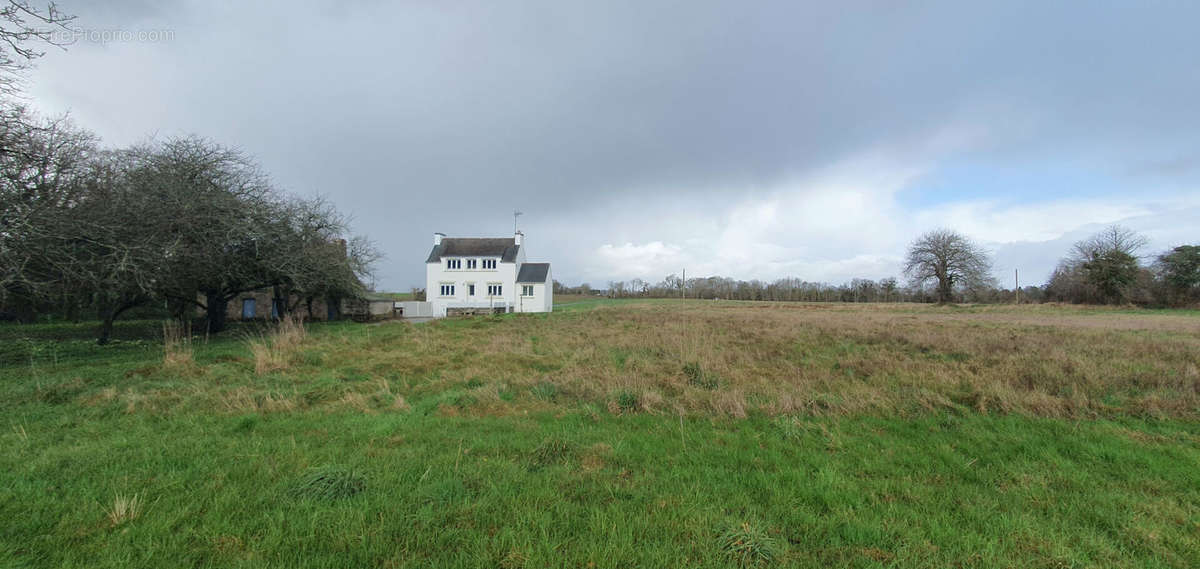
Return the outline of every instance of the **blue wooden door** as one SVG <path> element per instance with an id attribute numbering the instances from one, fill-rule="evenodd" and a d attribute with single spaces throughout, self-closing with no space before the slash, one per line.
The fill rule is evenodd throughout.
<path id="1" fill-rule="evenodd" d="M 242 319 L 253 319 L 256 315 L 255 299 L 249 298 L 251 299 L 244 299 L 242 306 Z"/>

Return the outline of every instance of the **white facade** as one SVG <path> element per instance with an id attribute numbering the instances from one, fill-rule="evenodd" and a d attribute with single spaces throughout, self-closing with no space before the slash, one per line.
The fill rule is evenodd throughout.
<path id="1" fill-rule="evenodd" d="M 552 278 L 547 269 L 546 281 L 541 283 L 517 283 L 519 297 L 518 295 L 516 310 L 518 312 L 551 312 L 553 304 L 553 291 Z M 525 286 L 529 286 L 532 294 L 526 296 L 523 290 Z"/>
<path id="2" fill-rule="evenodd" d="M 443 317 L 455 309 L 487 309 L 505 312 L 548 312 L 552 310 L 553 299 L 552 283 L 548 263 L 526 263 L 523 235 L 518 232 L 511 238 L 448 238 L 441 234 L 435 234 L 433 250 L 427 259 L 426 300 L 430 304 L 433 317 Z M 519 282 L 518 276 L 524 267 L 526 274 L 537 277 L 536 282 Z"/>

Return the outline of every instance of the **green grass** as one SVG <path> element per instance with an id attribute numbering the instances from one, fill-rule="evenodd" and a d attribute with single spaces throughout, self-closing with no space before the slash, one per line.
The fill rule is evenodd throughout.
<path id="1" fill-rule="evenodd" d="M 396 301 L 410 301 L 414 300 L 414 294 L 411 292 L 383 292 L 379 293 L 372 293 L 382 298 L 386 297 Z"/>
<path id="2" fill-rule="evenodd" d="M 1101 422 L 1074 424 L 1055 420 L 944 416 L 915 420 L 802 420 L 800 428 L 786 432 L 770 421 L 755 418 L 737 424 L 633 415 L 593 420 L 585 414 L 512 418 L 451 418 L 410 414 L 351 415 L 314 412 L 248 417 L 193 416 L 164 419 L 98 409 L 81 418 L 27 416 L 4 436 L 0 513 L 7 521 L 0 533 L 0 558 L 6 566 L 83 567 L 174 566 L 440 566 L 493 567 L 519 559 L 521 566 L 727 566 L 733 562 L 726 532 L 747 523 L 770 541 L 770 554 L 780 565 L 872 567 L 1020 566 L 1195 567 L 1200 561 L 1195 535 L 1200 527 L 1197 425 Z M 361 491 L 339 493 L 336 499 L 311 499 L 296 490 L 329 465 L 350 465 L 361 477 Z M 140 496 L 146 505 L 138 518 L 114 528 L 104 512 L 118 494 Z"/>
<path id="3" fill-rule="evenodd" d="M 1080 419 L 972 412 L 968 407 L 889 415 L 767 414 L 752 408 L 747 418 L 647 408 L 646 391 L 621 386 L 589 400 L 576 384 L 551 379 L 577 372 L 580 362 L 553 350 L 554 333 L 541 328 L 587 316 L 624 334 L 623 302 L 605 301 L 594 316 L 568 311 L 548 317 L 505 317 L 437 322 L 434 326 L 315 324 L 297 362 L 288 370 L 256 377 L 247 347 L 237 335 L 195 344 L 197 373 L 171 373 L 161 368 L 161 349 L 148 337 L 115 345 L 0 365 L 0 520 L 0 567 L 1176 567 L 1200 567 L 1200 424 L 1187 418 L 1115 415 Z M 773 357 L 790 366 L 824 370 L 889 346 L 817 334 Z M 653 370 L 655 351 L 623 345 L 599 347 L 595 362 L 618 380 Z M 470 359 L 487 336 L 525 342 L 526 351 L 462 378 L 454 375 L 452 359 Z M 687 360 L 668 369 L 695 392 L 721 394 L 734 379 L 715 375 L 709 363 Z M 966 366 L 977 360 L 957 352 L 912 350 L 911 365 Z M 427 361 L 380 359 L 424 342 L 435 356 Z M 49 328 L 25 343 L 40 348 L 56 344 Z M 516 384 L 510 365 L 535 379 Z"/>
<path id="4" fill-rule="evenodd" d="M 6 323 L 0 324 L 0 366 L 22 365 L 27 366 L 53 366 L 58 364 L 109 363 L 116 359 L 148 359 L 162 354 L 162 320 L 115 321 L 111 345 L 101 346 L 96 344 L 98 322 L 69 322 L 24 324 Z M 228 323 L 228 330 L 214 340 L 217 345 L 228 345 L 231 339 L 241 338 L 261 331 L 266 324 L 255 322 L 233 322 Z M 197 341 L 205 341 L 201 334 Z"/>
<path id="5" fill-rule="evenodd" d="M 556 312 L 564 312 L 585 311 L 604 306 L 611 306 L 636 302 L 650 302 L 652 301 L 637 299 L 613 299 L 602 297 L 595 298 L 575 299 L 568 302 L 555 304 L 554 308 Z"/>

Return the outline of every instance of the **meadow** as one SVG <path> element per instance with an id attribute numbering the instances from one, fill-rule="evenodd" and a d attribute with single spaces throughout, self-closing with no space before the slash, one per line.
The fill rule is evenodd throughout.
<path id="1" fill-rule="evenodd" d="M 422 323 L 325 323 L 269 329 L 250 326 L 218 339 L 182 336 L 156 322 L 125 322 L 111 346 L 94 346 L 88 325 L 0 326 L 0 416 L 0 518 L 0 566 L 25 567 L 1197 567 L 1200 563 L 1200 318 L 1196 311 L 1127 310 L 1065 306 L 979 306 L 788 304 L 697 301 L 619 301 L 577 298 L 548 315 L 509 315 Z"/>

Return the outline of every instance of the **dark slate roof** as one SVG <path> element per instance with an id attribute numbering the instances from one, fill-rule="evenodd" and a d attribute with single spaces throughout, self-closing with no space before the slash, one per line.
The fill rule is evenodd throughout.
<path id="1" fill-rule="evenodd" d="M 550 266 L 550 263 L 523 263 L 517 277 L 516 282 L 521 283 L 543 283 L 546 281 Z"/>
<path id="2" fill-rule="evenodd" d="M 496 256 L 501 257 L 501 262 L 515 262 L 519 248 L 514 238 L 443 238 L 440 245 L 434 245 L 426 263 L 440 262 L 443 256 L 460 256 L 467 257 L 472 256 L 489 257 Z"/>

